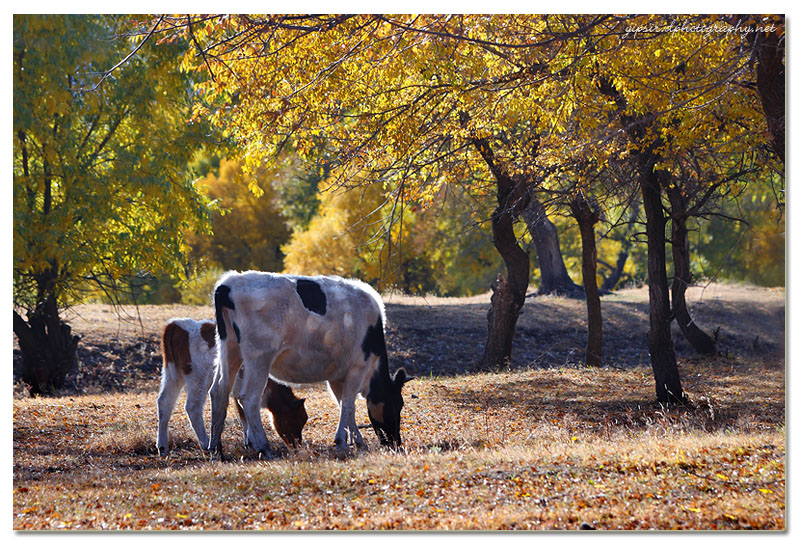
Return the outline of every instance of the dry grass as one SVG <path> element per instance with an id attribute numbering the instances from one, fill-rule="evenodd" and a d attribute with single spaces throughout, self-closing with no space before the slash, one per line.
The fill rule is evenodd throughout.
<path id="1" fill-rule="evenodd" d="M 498 373 L 419 377 L 406 385 L 402 453 L 381 450 L 371 429 L 362 431 L 371 449 L 340 460 L 331 448 L 338 415 L 326 390 L 320 386 L 297 388 L 309 412 L 302 448 L 265 463 L 242 447 L 238 421 L 230 412 L 223 439 L 230 462 L 212 462 L 197 448 L 186 414 L 178 406 L 171 423 L 172 454 L 164 461 L 155 452 L 157 374 L 138 377 L 117 391 L 31 399 L 18 394 L 14 400 L 14 461 L 13 528 L 27 529 L 575 529 L 584 522 L 598 529 L 786 529 L 785 373 L 782 356 L 761 357 L 755 349 L 735 356 L 710 359 L 681 357 L 681 379 L 696 408 L 665 409 L 655 403 L 649 366 L 591 369 L 572 366 L 520 368 Z M 155 336 L 163 321 L 177 314 L 208 318 L 209 308 L 143 308 L 142 323 L 119 323 L 107 307 L 82 307 L 86 338 L 99 353 Z M 727 331 L 759 329 L 761 342 L 782 343 L 783 328 L 769 327 L 781 298 L 770 290 L 742 291 L 728 287 L 722 291 L 704 291 L 707 308 L 737 317 L 735 322 L 722 322 Z M 485 324 L 485 307 L 465 301 L 414 306 L 415 301 L 390 301 L 389 316 L 400 333 L 408 326 L 433 326 L 458 309 L 447 326 L 465 329 Z M 546 298 L 531 302 L 523 327 L 545 327 L 582 320 L 580 302 Z M 634 289 L 605 304 L 605 318 L 623 328 L 640 319 L 641 293 Z M 396 340 L 395 350 L 412 352 L 423 348 Z M 368 422 L 364 402 L 357 403 L 357 421 Z M 765 305 L 761 314 L 740 310 L 748 305 Z"/>
<path id="2" fill-rule="evenodd" d="M 336 420 L 332 402 L 323 387 L 301 389 L 311 416 L 305 431 L 306 446 L 275 461 L 262 462 L 239 446 L 238 422 L 229 417 L 224 439 L 231 462 L 210 462 L 195 445 L 186 416 L 180 411 L 173 417 L 172 438 L 175 449 L 168 460 L 159 459 L 154 451 L 155 393 L 91 395 L 56 399 L 17 399 L 14 403 L 14 529 L 179 529 L 323 529 L 344 528 L 441 529 L 575 529 L 582 521 L 603 529 L 783 529 L 785 525 L 785 440 L 782 371 L 749 371 L 714 380 L 714 366 L 692 367 L 686 388 L 700 401 L 696 410 L 665 410 L 651 402 L 646 370 L 538 370 L 412 381 L 407 385 L 403 453 L 395 454 L 380 449 L 371 430 L 364 431 L 371 451 L 338 460 L 331 447 Z M 359 403 L 358 421 L 367 421 L 363 403 Z"/>

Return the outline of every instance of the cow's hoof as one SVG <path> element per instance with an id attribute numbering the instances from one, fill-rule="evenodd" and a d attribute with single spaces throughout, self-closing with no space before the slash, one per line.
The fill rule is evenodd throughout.
<path id="1" fill-rule="evenodd" d="M 220 461 L 226 461 L 222 451 L 221 445 L 216 447 L 211 446 L 206 450 L 209 454 L 210 460 L 215 461 L 215 460 Z"/>
<path id="2" fill-rule="evenodd" d="M 277 452 L 268 446 L 266 446 L 258 451 L 258 456 L 260 460 L 270 460 L 278 458 Z"/>
<path id="3" fill-rule="evenodd" d="M 169 451 L 167 447 L 159 447 L 158 450 L 159 455 L 161 458 L 165 458 L 168 457 Z"/>
<path id="4" fill-rule="evenodd" d="M 347 446 L 337 443 L 335 449 L 334 447 L 333 453 L 335 458 L 340 460 L 350 458 L 355 455 L 354 450 Z"/>

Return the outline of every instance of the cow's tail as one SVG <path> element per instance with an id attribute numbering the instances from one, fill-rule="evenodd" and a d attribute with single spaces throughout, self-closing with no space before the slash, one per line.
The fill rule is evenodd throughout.
<path id="1" fill-rule="evenodd" d="M 215 290 L 214 297 L 217 331 L 219 338 L 214 380 L 210 391 L 211 401 L 211 428 L 209 448 L 212 452 L 222 455 L 221 442 L 221 437 L 227 412 L 231 382 L 231 377 L 228 372 L 228 328 L 231 323 L 229 319 L 229 311 L 236 309 L 231 296 L 231 290 L 229 286 L 220 283 Z"/>
<path id="2" fill-rule="evenodd" d="M 176 361 L 173 348 L 173 338 L 175 330 L 175 323 L 168 323 L 162 332 L 161 345 L 163 358 L 163 366 L 166 370 L 168 363 Z"/>
<path id="3" fill-rule="evenodd" d="M 234 311 L 235 307 L 230 294 L 231 290 L 230 287 L 224 284 L 220 284 L 216 289 L 214 295 L 214 299 L 217 327 L 218 333 L 221 340 L 225 340 L 227 337 L 227 328 L 225 320 L 225 307 Z"/>

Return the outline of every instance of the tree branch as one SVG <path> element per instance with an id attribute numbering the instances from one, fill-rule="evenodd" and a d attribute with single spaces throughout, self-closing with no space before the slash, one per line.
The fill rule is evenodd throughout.
<path id="1" fill-rule="evenodd" d="M 152 36 L 160 24 L 163 20 L 165 16 L 161 15 L 157 21 L 153 26 L 148 33 L 133 51 L 132 51 L 116 65 L 109 70 L 105 72 L 101 79 L 92 87 L 91 92 L 96 91 L 99 87 L 111 74 L 135 55 Z"/>

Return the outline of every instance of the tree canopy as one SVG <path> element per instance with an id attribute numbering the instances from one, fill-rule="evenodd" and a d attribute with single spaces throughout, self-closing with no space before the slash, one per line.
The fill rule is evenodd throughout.
<path id="1" fill-rule="evenodd" d="M 688 247 L 687 218 L 707 213 L 716 198 L 742 192 L 735 184 L 768 171 L 774 154 L 782 160 L 774 114 L 767 112 L 762 78 L 755 82 L 752 58 L 757 44 L 741 28 L 782 40 L 782 17 L 533 15 L 418 15 L 177 17 L 162 22 L 160 32 L 183 36 L 194 45 L 184 58 L 184 69 L 204 71 L 209 77 L 201 88 L 206 103 L 195 111 L 227 129 L 250 161 L 278 165 L 288 150 L 311 161 L 321 140 L 333 159 L 327 165 L 339 185 L 380 183 L 397 218 L 406 203 L 425 207 L 434 201 L 444 183 L 457 183 L 480 197 L 497 199 L 490 217 L 494 244 L 506 264 L 507 277 L 497 276 L 489 319 L 489 338 L 481 365 L 497 365 L 509 357 L 514 327 L 529 282 L 529 262 L 513 224 L 545 193 L 554 204 L 580 211 L 576 203 L 624 195 L 642 200 L 647 235 L 651 328 L 649 338 L 659 400 L 682 399 L 669 329 L 672 315 L 667 287 L 666 228 L 671 220 L 673 249 Z M 676 279 L 691 281 L 687 250 L 674 251 Z M 582 227 L 584 241 L 591 237 L 591 247 L 583 253 L 594 258 L 594 233 Z M 597 275 L 592 267 L 583 269 L 587 281 Z M 603 214 L 583 214 L 593 225 Z M 684 295 L 673 289 L 676 307 Z"/>
<path id="2" fill-rule="evenodd" d="M 14 244 L 14 328 L 24 352 L 49 347 L 64 354 L 64 364 L 71 364 L 74 345 L 67 329 L 60 325 L 59 309 L 83 297 L 88 289 L 100 289 L 111 294 L 137 275 L 156 272 L 180 274 L 188 250 L 183 233 L 190 229 L 201 231 L 207 228 L 209 201 L 196 191 L 184 166 L 208 129 L 201 123 L 186 124 L 192 110 L 191 80 L 177 69 L 178 43 L 157 48 L 143 47 L 126 62 L 109 72 L 134 47 L 122 30 L 130 27 L 130 19 L 117 16 L 14 16 L 13 44 L 14 125 L 13 174 Z M 55 387 L 58 378 L 45 378 L 34 387 Z"/>
<path id="3" fill-rule="evenodd" d="M 541 268 L 541 281 L 584 294 L 565 271 L 560 244 L 570 250 L 573 268 L 580 252 L 572 221 L 579 218 L 584 259 L 602 260 L 602 268 L 584 267 L 584 284 L 603 274 L 613 284 L 624 274 L 643 280 L 645 266 L 626 260 L 646 234 L 652 323 L 668 324 L 693 273 L 709 263 L 691 261 L 690 237 L 707 249 L 721 218 L 748 222 L 758 235 L 738 244 L 768 257 L 779 253 L 783 197 L 783 16 L 557 15 L 187 15 L 134 18 L 114 16 L 14 16 L 14 274 L 15 330 L 31 332 L 61 307 L 97 288 L 113 294 L 133 280 L 157 275 L 177 277 L 204 266 L 341 273 L 414 292 L 477 292 L 494 279 L 489 339 L 482 362 L 493 367 L 510 358 L 511 338 L 532 276 L 530 259 Z M 228 143 L 232 161 L 193 183 L 186 163 L 215 130 Z M 777 278 L 768 267 L 749 266 L 748 275 Z M 663 346 L 650 351 L 669 352 L 669 327 L 662 326 Z M 666 286 L 668 273 L 673 277 L 672 303 Z M 666 258 L 667 243 L 673 247 L 674 264 Z M 777 200 L 768 211 L 763 196 Z M 498 254 L 485 251 L 489 240 Z"/>

